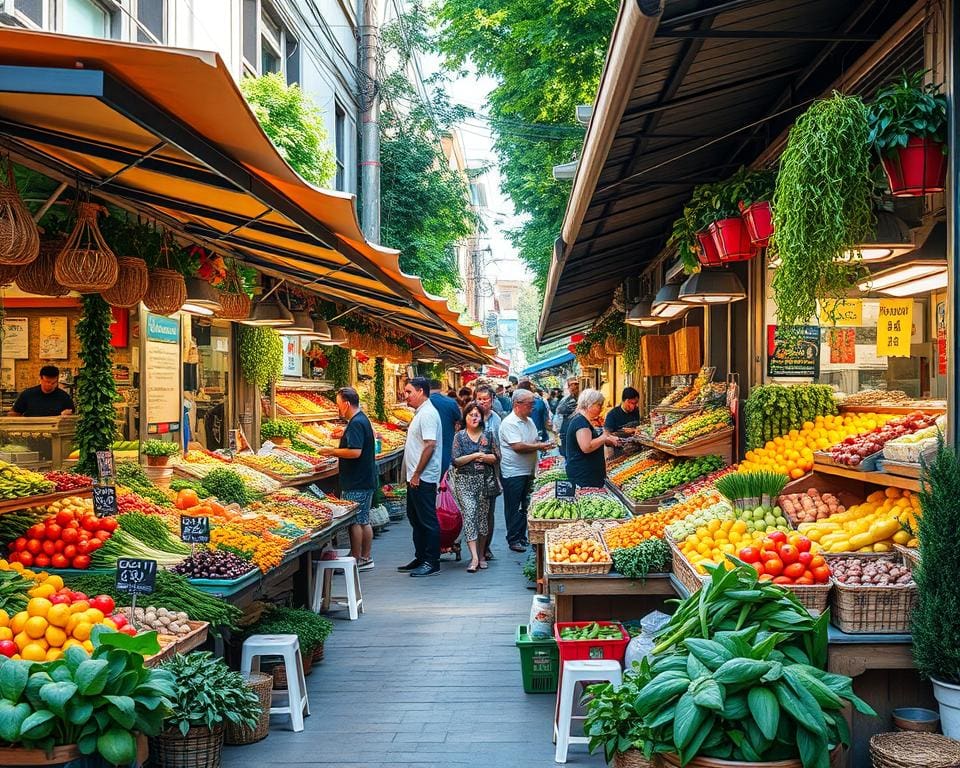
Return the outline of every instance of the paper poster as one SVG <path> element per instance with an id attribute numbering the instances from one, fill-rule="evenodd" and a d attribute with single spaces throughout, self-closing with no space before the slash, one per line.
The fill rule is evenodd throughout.
<path id="1" fill-rule="evenodd" d="M 936 305 L 936 325 L 937 359 L 938 375 L 944 376 L 948 374 L 947 334 L 945 301 L 939 301 Z"/>
<path id="2" fill-rule="evenodd" d="M 855 364 L 856 360 L 856 352 L 855 345 L 856 331 L 852 328 L 831 328 L 827 330 L 827 338 L 830 349 L 830 364 Z"/>
<path id="3" fill-rule="evenodd" d="M 146 370 L 148 374 L 145 378 L 145 404 L 148 433 L 153 434 L 179 430 L 182 413 L 180 323 L 175 319 L 147 313 L 147 321 L 145 339 Z"/>
<path id="4" fill-rule="evenodd" d="M 11 359 L 3 359 L 0 363 L 0 389 L 9 391 L 16 390 L 15 377 L 15 362 Z"/>
<path id="5" fill-rule="evenodd" d="M 299 336 L 282 336 L 284 352 L 283 363 L 283 376 L 293 376 L 298 377 L 302 376 L 303 366 L 301 351 L 301 341 Z"/>
<path id="6" fill-rule="evenodd" d="M 820 359 L 820 326 L 793 326 L 786 328 L 774 325 L 767 325 L 767 375 L 771 377 L 804 377 L 815 378 L 819 377 Z"/>
<path id="7" fill-rule="evenodd" d="M 863 303 L 861 299 L 826 299 L 820 301 L 819 310 L 820 325 L 827 327 L 858 327 L 863 325 Z"/>
<path id="8" fill-rule="evenodd" d="M 68 319 L 64 317 L 40 317 L 39 322 L 39 358 L 47 360 L 59 360 L 68 358 Z"/>
<path id="9" fill-rule="evenodd" d="M 4 317 L 3 322 L 2 353 L 4 359 L 25 360 L 29 358 L 29 344 L 28 319 L 24 317 Z"/>
<path id="10" fill-rule="evenodd" d="M 877 356 L 909 357 L 912 331 L 913 298 L 903 299 L 881 299 L 879 305 L 877 327 Z"/>

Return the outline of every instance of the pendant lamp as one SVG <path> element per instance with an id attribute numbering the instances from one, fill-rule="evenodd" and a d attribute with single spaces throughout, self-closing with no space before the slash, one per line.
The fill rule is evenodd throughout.
<path id="1" fill-rule="evenodd" d="M 689 304 L 680 300 L 679 296 L 680 286 L 676 284 L 665 284 L 657 293 L 653 301 L 651 312 L 654 317 L 661 318 L 665 320 L 676 318 L 683 314 L 690 308 Z"/>
<path id="2" fill-rule="evenodd" d="M 250 317 L 240 322 L 244 324 L 256 326 L 275 327 L 280 328 L 292 325 L 293 321 L 293 315 L 280 301 L 276 291 L 259 300 L 254 305 Z"/>
<path id="3" fill-rule="evenodd" d="M 666 322 L 666 318 L 660 318 L 652 316 L 652 299 L 647 297 L 636 303 L 626 314 L 625 323 L 631 325 L 643 328 L 654 327 L 662 324 Z"/>
<path id="4" fill-rule="evenodd" d="M 732 271 L 725 269 L 704 269 L 689 277 L 681 286 L 679 292 L 680 300 L 692 304 L 708 305 L 719 304 L 730 304 L 746 298 L 746 291 L 738 278 Z"/>
<path id="5" fill-rule="evenodd" d="M 868 239 L 845 252 L 839 260 L 848 261 L 855 258 L 858 251 L 863 262 L 878 262 L 883 261 L 912 252 L 917 248 L 912 232 L 906 223 L 892 211 L 880 210 L 877 214 L 877 223 L 874 235 Z"/>
<path id="6" fill-rule="evenodd" d="M 209 316 L 222 310 L 219 293 L 210 283 L 197 277 L 186 277 L 185 281 L 187 297 L 180 311 L 201 315 Z"/>

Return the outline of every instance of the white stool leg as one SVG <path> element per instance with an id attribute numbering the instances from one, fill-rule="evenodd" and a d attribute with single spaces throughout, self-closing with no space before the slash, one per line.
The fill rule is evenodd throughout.
<path id="1" fill-rule="evenodd" d="M 356 564 L 352 567 L 348 567 L 344 569 L 344 578 L 350 621 L 358 620 L 358 603 L 357 586 L 358 580 L 357 575 Z"/>
<path id="2" fill-rule="evenodd" d="M 308 696 L 303 668 L 302 654 L 298 644 L 297 651 L 297 669 L 303 701 L 302 710 L 308 717 L 310 713 Z"/>
<path id="3" fill-rule="evenodd" d="M 244 646 L 242 649 L 242 658 L 240 668 L 241 672 L 246 674 L 255 673 L 259 673 L 260 669 L 260 657 L 257 655 L 253 655 L 250 648 Z"/>
<path id="4" fill-rule="evenodd" d="M 364 613 L 362 593 L 359 574 L 359 567 L 354 569 L 354 578 L 356 585 L 357 602 L 359 613 Z"/>
<path id="5" fill-rule="evenodd" d="M 293 732 L 300 732 L 304 730 L 302 703 L 305 692 L 299 671 L 299 651 L 292 654 L 285 654 L 284 658 L 287 680 L 287 690 L 292 728 Z"/>
<path id="6" fill-rule="evenodd" d="M 320 562 L 313 564 L 313 571 L 312 588 L 310 593 L 311 597 L 311 610 L 317 614 L 320 610 L 320 606 L 322 599 L 322 576 Z"/>
<path id="7" fill-rule="evenodd" d="M 561 686 L 561 691 L 558 711 L 555 763 L 566 763 L 570 734 L 570 726 L 573 709 L 574 694 L 577 682 L 564 680 Z"/>

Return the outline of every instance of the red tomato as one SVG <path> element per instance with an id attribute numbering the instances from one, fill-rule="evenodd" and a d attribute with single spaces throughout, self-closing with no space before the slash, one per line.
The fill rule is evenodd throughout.
<path id="1" fill-rule="evenodd" d="M 25 548 L 28 553 L 35 555 L 42 551 L 42 544 L 40 540 L 36 538 L 30 538 L 27 543 Z"/>
<path id="2" fill-rule="evenodd" d="M 15 562 L 20 562 L 21 558 L 21 552 L 14 551 L 9 554 L 7 558 L 8 562 L 12 563 Z"/>
<path id="3" fill-rule="evenodd" d="M 772 539 L 774 541 L 779 543 L 786 542 L 787 538 L 786 534 L 782 531 L 774 531 L 768 534 L 768 538 Z"/>
<path id="4" fill-rule="evenodd" d="M 785 543 L 780 549 L 780 557 L 786 566 L 787 565 L 793 564 L 798 562 L 799 554 L 798 550 L 793 546 Z"/>
<path id="5" fill-rule="evenodd" d="M 60 510 L 57 514 L 55 519 L 57 524 L 63 527 L 67 526 L 74 522 L 74 517 L 73 513 L 67 510 Z"/>
<path id="6" fill-rule="evenodd" d="M 814 584 L 814 579 L 804 576 L 795 580 L 794 584 L 803 585 L 810 585 Z"/>
<path id="7" fill-rule="evenodd" d="M 46 568 L 50 566 L 50 556 L 41 553 L 37 555 L 34 559 L 34 564 L 39 568 Z"/>
<path id="8" fill-rule="evenodd" d="M 19 562 L 26 567 L 30 567 L 34 561 L 34 556 L 28 550 L 18 553 L 19 557 Z"/>
<path id="9" fill-rule="evenodd" d="M 825 565 L 813 568 L 812 572 L 814 577 L 814 580 L 819 583 L 826 583 L 829 579 L 831 575 L 831 572 L 829 567 Z"/>
<path id="10" fill-rule="evenodd" d="M 820 555 L 814 555 L 811 561 L 810 567 L 813 569 L 824 566 L 826 563 L 824 558 Z"/>
<path id="11" fill-rule="evenodd" d="M 95 551 L 101 547 L 103 543 L 101 539 L 95 538 L 87 542 L 87 555 Z"/>
<path id="12" fill-rule="evenodd" d="M 112 533 L 117 529 L 118 523 L 115 517 L 106 517 L 100 518 L 100 530 Z"/>
<path id="13" fill-rule="evenodd" d="M 779 558 L 775 557 L 764 561 L 764 572 L 776 577 L 782 573 L 784 569 L 784 564 Z"/>
<path id="14" fill-rule="evenodd" d="M 42 538 L 45 534 L 46 530 L 46 526 L 42 523 L 37 523 L 29 528 L 26 534 L 27 538 L 33 538 L 38 539 Z"/>
<path id="15" fill-rule="evenodd" d="M 69 544 L 74 543 L 78 540 L 79 534 L 75 527 L 66 527 L 62 529 L 60 538 L 64 543 Z"/>
<path id="16" fill-rule="evenodd" d="M 126 615 L 122 613 L 117 613 L 108 617 L 117 625 L 118 629 L 128 624 L 128 621 Z"/>
<path id="17" fill-rule="evenodd" d="M 78 553 L 76 545 L 72 544 L 66 544 L 63 550 L 63 554 L 68 560 L 72 560 Z"/>
<path id="18" fill-rule="evenodd" d="M 56 554 L 55 542 L 52 540 L 47 540 L 42 542 L 42 550 L 45 555 L 50 556 Z"/>
<path id="19" fill-rule="evenodd" d="M 13 544 L 13 549 L 18 552 L 23 551 L 26 547 L 27 543 L 27 539 L 21 536 L 16 539 Z"/>
<path id="20" fill-rule="evenodd" d="M 96 608 L 106 615 L 112 614 L 115 608 L 115 601 L 108 595 L 102 594 L 93 598 L 90 602 L 91 608 Z"/>
<path id="21" fill-rule="evenodd" d="M 68 593 L 67 594 L 59 593 L 55 593 L 48 598 L 52 604 L 67 604 L 69 605 L 72 601 Z M 69 562 L 68 564 L 60 567 L 69 567 Z"/>
<path id="22" fill-rule="evenodd" d="M 86 555 L 90 551 L 89 544 L 89 540 L 81 538 L 79 542 L 76 546 L 77 552 L 81 555 Z"/>
<path id="23" fill-rule="evenodd" d="M 71 591 L 70 595 L 73 602 L 84 601 L 88 599 L 86 594 L 82 592 L 75 592 Z M 90 606 L 85 606 L 84 610 L 89 607 Z"/>
<path id="24" fill-rule="evenodd" d="M 793 583 L 791 579 L 787 577 L 783 576 L 778 576 L 773 579 L 773 583 L 778 584 L 789 584 Z"/>
<path id="25" fill-rule="evenodd" d="M 59 553 L 54 555 L 51 559 L 51 567 L 60 569 L 69 567 L 69 562 L 65 556 Z"/>
<path id="26" fill-rule="evenodd" d="M 47 524 L 45 532 L 45 538 L 50 541 L 55 541 L 60 537 L 62 530 L 61 526 L 53 522 Z"/>
<path id="27" fill-rule="evenodd" d="M 741 560 L 747 563 L 756 563 L 760 561 L 760 553 L 755 547 L 747 547 L 740 549 L 738 555 Z"/>
<path id="28" fill-rule="evenodd" d="M 804 536 L 799 536 L 794 539 L 792 543 L 801 552 L 809 552 L 811 548 L 812 544 L 811 540 Z"/>
<path id="29" fill-rule="evenodd" d="M 778 560 L 779 557 L 775 550 L 763 549 L 760 553 L 761 561 L 765 563 L 771 560 Z"/>
<path id="30" fill-rule="evenodd" d="M 91 533 L 96 532 L 99 528 L 99 519 L 92 515 L 89 515 L 82 518 L 81 525 L 83 529 Z"/>
<path id="31" fill-rule="evenodd" d="M 809 551 L 800 551 L 798 558 L 798 562 L 809 568 L 812 562 L 813 556 Z"/>
<path id="32" fill-rule="evenodd" d="M 104 530 L 102 529 L 95 532 L 95 538 L 101 542 L 108 540 L 112 534 L 110 531 Z M 94 539 L 91 539 L 91 544 L 93 543 Z"/>
<path id="33" fill-rule="evenodd" d="M 77 555 L 73 560 L 71 564 L 73 568 L 78 569 L 87 569 L 90 564 L 90 557 L 86 555 Z"/>
<path id="34" fill-rule="evenodd" d="M 0 654 L 9 658 L 20 652 L 15 642 L 11 640 L 0 641 Z"/>
<path id="35" fill-rule="evenodd" d="M 128 625 L 118 628 L 118 631 L 124 634 L 128 635 L 132 637 L 136 636 L 137 632 L 134 628 Z"/>
<path id="36" fill-rule="evenodd" d="M 783 575 L 791 579 L 797 579 L 803 576 L 806 569 L 803 565 L 797 562 L 790 563 L 783 570 Z"/>

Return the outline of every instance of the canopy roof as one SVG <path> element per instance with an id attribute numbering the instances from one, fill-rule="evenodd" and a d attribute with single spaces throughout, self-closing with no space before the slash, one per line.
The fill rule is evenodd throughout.
<path id="1" fill-rule="evenodd" d="M 778 156 L 791 123 L 812 100 L 836 88 L 851 93 L 869 93 L 891 76 L 924 68 L 922 24 L 931 7 L 925 0 L 673 0 L 664 9 L 657 0 L 622 0 L 594 108 L 550 270 L 537 341 L 543 343 L 588 327 L 610 304 L 614 292 L 626 277 L 639 275 L 663 254 L 671 228 L 696 184 L 726 179 L 741 165 L 766 165 Z"/>
<path id="2" fill-rule="evenodd" d="M 564 350 L 528 367 L 523 370 L 523 375 L 533 375 L 555 367 L 560 368 L 571 362 L 575 359 L 575 355 L 571 352 Z"/>
<path id="3" fill-rule="evenodd" d="M 301 179 L 281 157 L 260 126 L 217 54 L 0 28 L 0 139 L 20 161 L 88 189 L 93 194 L 140 212 L 213 249 L 233 254 L 266 272 L 284 276 L 331 300 L 355 306 L 427 341 L 440 352 L 457 360 L 486 361 L 495 351 L 486 338 L 461 324 L 444 299 L 427 294 L 418 278 L 401 272 L 397 252 L 368 243 L 359 229 L 352 195 L 317 189 Z"/>

